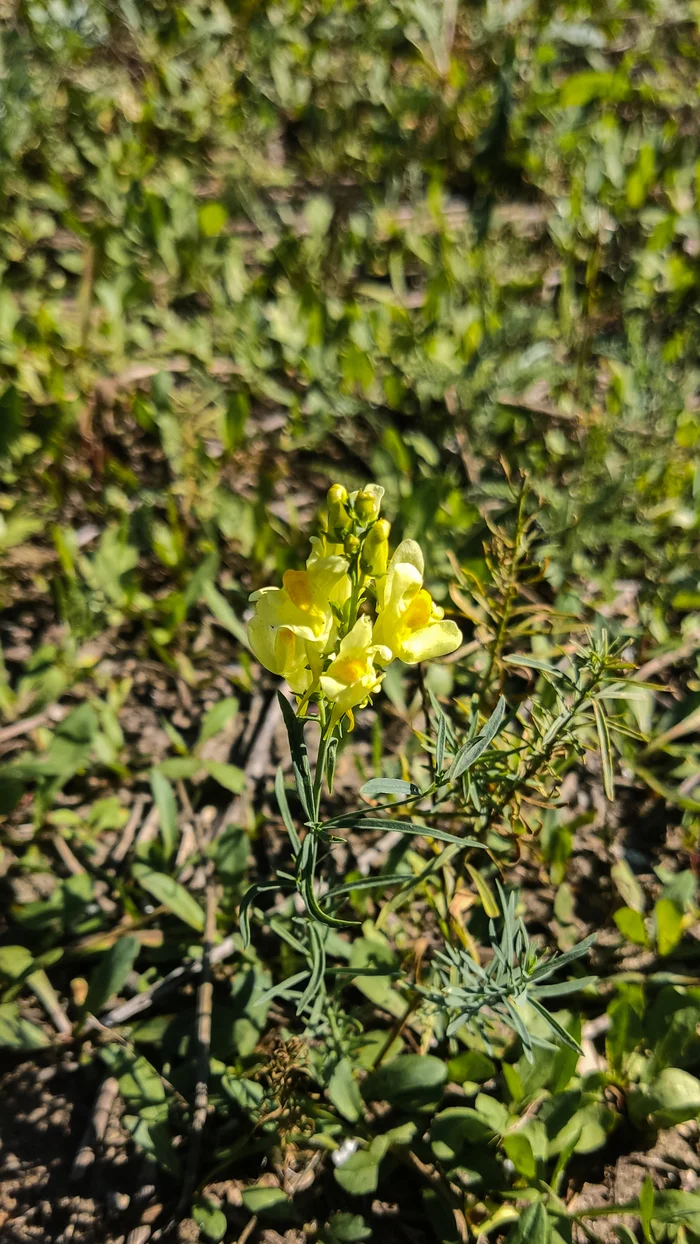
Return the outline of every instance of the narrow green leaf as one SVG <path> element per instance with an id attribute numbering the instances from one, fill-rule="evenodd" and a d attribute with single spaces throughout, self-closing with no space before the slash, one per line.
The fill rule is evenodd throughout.
<path id="1" fill-rule="evenodd" d="M 295 825 L 290 811 L 285 788 L 283 771 L 280 765 L 276 771 L 275 782 L 275 793 L 279 809 L 290 839 L 295 856 L 299 854 L 301 846 Z"/>
<path id="2" fill-rule="evenodd" d="M 486 849 L 483 843 L 471 838 L 456 836 L 430 826 L 388 818 L 380 818 L 368 816 L 358 820 L 355 824 L 356 830 L 369 829 L 386 831 L 398 830 L 408 835 L 423 836 L 438 841 L 452 843 L 461 847 L 475 849 Z"/>
<path id="3" fill-rule="evenodd" d="M 167 778 L 159 770 L 153 770 L 151 774 L 151 787 L 155 804 L 158 810 L 159 822 L 165 857 L 169 859 L 175 849 L 179 835 L 178 810 L 174 792 Z"/>
<path id="4" fill-rule="evenodd" d="M 602 767 L 604 788 L 606 796 L 609 801 L 614 801 L 614 775 L 607 718 L 599 701 L 594 699 L 592 702 L 598 736 Z"/>
<path id="5" fill-rule="evenodd" d="M 397 795 L 401 800 L 412 799 L 421 794 L 420 789 L 414 783 L 395 778 L 373 778 L 366 782 L 360 789 L 360 794 L 371 798 L 387 795 Z"/>
<path id="6" fill-rule="evenodd" d="M 304 738 L 303 724 L 296 715 L 290 703 L 279 690 L 277 694 L 287 732 L 290 748 L 293 769 L 298 795 L 308 821 L 312 821 L 314 814 L 314 807 L 313 788 L 307 750 Z"/>
<path id="7" fill-rule="evenodd" d="M 202 595 L 218 623 L 227 630 L 245 647 L 250 648 L 246 629 L 244 625 L 238 618 L 222 594 L 217 589 L 209 578 L 203 585 Z"/>
<path id="8" fill-rule="evenodd" d="M 540 659 L 528 656 L 517 654 L 510 654 L 502 658 L 503 662 L 513 666 L 522 667 L 538 671 L 560 679 L 568 679 L 562 670 Z"/>
<path id="9" fill-rule="evenodd" d="M 500 910 L 497 902 L 488 884 L 475 867 L 467 863 L 466 867 L 475 885 L 485 913 L 488 917 L 494 919 L 499 916 Z"/>
<path id="10" fill-rule="evenodd" d="M 501 696 L 493 713 L 476 738 L 467 743 L 460 749 L 455 757 L 448 773 L 449 781 L 455 781 L 464 774 L 488 747 L 498 733 L 503 723 L 506 710 L 506 700 Z"/>
<path id="11" fill-rule="evenodd" d="M 131 934 L 119 939 L 111 946 L 90 976 L 88 991 L 84 1006 L 86 1012 L 98 1015 L 113 996 L 119 993 L 131 970 L 140 948 L 139 939 Z"/>

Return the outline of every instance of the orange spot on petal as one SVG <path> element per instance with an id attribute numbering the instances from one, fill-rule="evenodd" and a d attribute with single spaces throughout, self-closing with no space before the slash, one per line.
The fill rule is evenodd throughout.
<path id="1" fill-rule="evenodd" d="M 312 598 L 307 571 L 287 570 L 283 576 L 283 585 L 293 603 L 299 608 L 308 612 L 312 607 Z"/>
<path id="2" fill-rule="evenodd" d="M 402 618 L 403 624 L 411 631 L 419 629 L 426 625 L 430 622 L 433 611 L 433 602 L 429 592 L 425 589 L 421 589 L 409 606 Z"/>

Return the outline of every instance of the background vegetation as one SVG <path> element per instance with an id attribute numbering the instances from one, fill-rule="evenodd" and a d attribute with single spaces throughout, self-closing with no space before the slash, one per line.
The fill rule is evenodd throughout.
<path id="1" fill-rule="evenodd" d="M 10 1116 L 0 1207 L 13 1239 L 154 1239 L 178 1220 L 182 1239 L 341 1240 L 700 1240 L 697 1134 L 700 993 L 697 969 L 698 758 L 700 714 L 699 108 L 698 6 L 665 2 L 436 4 L 429 0 L 280 0 L 276 3 L 5 0 L 0 122 L 0 604 L 0 819 L 3 902 L 0 1031 Z M 263 921 L 244 951 L 236 922 L 242 892 L 283 863 L 282 821 L 272 795 L 275 766 L 288 758 L 272 679 L 253 662 L 244 639 L 248 595 L 298 564 L 329 481 L 383 484 L 394 536 L 418 538 L 428 554 L 428 587 L 465 630 L 459 658 L 426 670 L 427 686 L 461 731 L 496 704 L 556 703 L 546 670 L 604 632 L 652 687 L 621 703 L 608 749 L 588 717 L 571 735 L 530 801 L 503 804 L 496 831 L 529 933 L 542 948 L 566 950 L 595 930 L 592 966 L 603 982 L 575 997 L 561 1021 L 585 1050 L 527 1058 L 516 1040 L 433 1047 L 390 975 L 337 985 L 343 1071 L 336 1076 L 284 997 L 258 1007 L 262 992 L 296 970 L 298 950 Z M 470 947 L 488 945 L 488 918 L 499 914 L 497 852 L 486 869 L 429 874 L 400 907 L 359 889 L 348 900 L 364 924 L 350 967 L 420 964 L 437 926 Z M 365 716 L 338 761 L 334 813 L 373 775 L 427 781 L 415 731 L 426 732 L 425 699 L 412 670 L 387 677 L 378 720 Z M 207 895 L 215 894 L 218 922 L 207 1126 L 192 1158 L 196 984 Z M 419 875 L 430 855 L 366 836 L 348 840 L 345 872 Z M 74 1195 L 58 1198 L 87 1124 Z M 347 1166 L 328 1156 L 353 1136 L 362 1142 Z M 584 1214 L 632 1204 L 625 1218 Z"/>

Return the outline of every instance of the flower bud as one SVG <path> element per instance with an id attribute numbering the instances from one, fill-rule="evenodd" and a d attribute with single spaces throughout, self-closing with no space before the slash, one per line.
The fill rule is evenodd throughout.
<path id="1" fill-rule="evenodd" d="M 360 541 L 358 537 L 352 534 L 346 536 L 344 543 L 344 550 L 346 555 L 350 557 L 357 553 L 357 552 L 360 547 Z"/>
<path id="2" fill-rule="evenodd" d="M 354 504 L 355 513 L 358 519 L 365 525 L 373 522 L 378 518 L 383 490 L 373 486 L 369 486 L 356 494 Z"/>
<path id="3" fill-rule="evenodd" d="M 348 496 L 347 490 L 341 484 L 334 484 L 329 488 L 327 496 L 328 514 L 328 532 L 338 540 L 342 539 L 343 534 L 348 530 L 351 524 L 351 520 L 346 507 Z"/>
<path id="4" fill-rule="evenodd" d="M 389 551 L 389 542 L 390 524 L 386 519 L 380 519 L 370 529 L 364 541 L 361 558 L 361 566 L 364 572 L 375 577 L 381 577 L 386 573 Z"/>

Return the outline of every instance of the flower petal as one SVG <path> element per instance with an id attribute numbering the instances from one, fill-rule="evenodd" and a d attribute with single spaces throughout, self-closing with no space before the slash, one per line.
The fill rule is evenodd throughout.
<path id="1" fill-rule="evenodd" d="M 401 660 L 408 664 L 412 664 L 446 655 L 456 650 L 462 642 L 462 634 L 458 625 L 452 620 L 434 622 L 408 636 L 403 642 L 397 654 Z"/>

